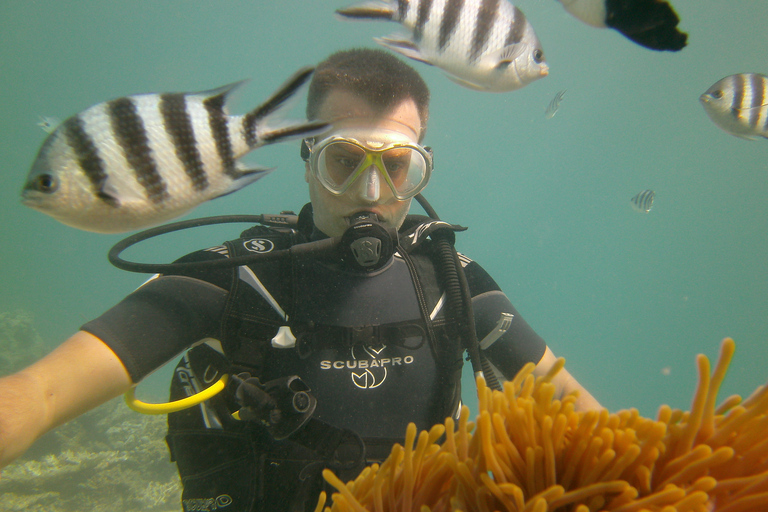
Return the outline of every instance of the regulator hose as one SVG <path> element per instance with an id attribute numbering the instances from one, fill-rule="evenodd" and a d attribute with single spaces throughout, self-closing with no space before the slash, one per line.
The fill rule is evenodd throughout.
<path id="1" fill-rule="evenodd" d="M 195 406 L 209 399 L 225 389 L 229 376 L 225 374 L 217 381 L 207 388 L 191 396 L 171 402 L 165 403 L 146 403 L 135 398 L 135 386 L 125 393 L 124 397 L 128 407 L 137 412 L 150 415 L 165 414 L 176 412 Z"/>
<path id="2" fill-rule="evenodd" d="M 433 236 L 439 252 L 440 267 L 446 294 L 446 302 L 453 316 L 457 320 L 466 351 L 467 350 L 475 377 L 482 376 L 491 389 L 501 390 L 502 388 L 489 363 L 480 351 L 476 331 L 469 287 L 455 248 L 446 235 L 437 233 Z"/>

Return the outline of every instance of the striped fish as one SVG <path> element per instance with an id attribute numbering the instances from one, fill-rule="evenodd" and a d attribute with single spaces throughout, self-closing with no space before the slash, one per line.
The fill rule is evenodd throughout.
<path id="1" fill-rule="evenodd" d="M 670 4 L 663 0 L 559 0 L 568 12 L 585 23 L 598 28 L 613 28 L 629 39 L 645 48 L 661 51 L 678 51 L 685 47 L 687 40 L 687 35 L 677 29 L 679 18 Z"/>
<path id="2" fill-rule="evenodd" d="M 648 213 L 652 208 L 655 196 L 655 192 L 652 190 L 643 190 L 637 194 L 631 199 L 632 207 L 637 211 L 643 213 Z"/>
<path id="3" fill-rule="evenodd" d="M 337 10 L 340 17 L 354 19 L 376 19 L 398 22 L 409 31 L 409 35 L 397 35 L 374 39 L 379 43 L 405 56 L 440 68 L 454 81 L 461 85 L 475 90 L 501 92 L 516 90 L 548 74 L 541 45 L 531 25 L 521 10 L 506 0 L 375 0 Z"/>
<path id="4" fill-rule="evenodd" d="M 566 90 L 562 90 L 557 93 L 548 105 L 545 110 L 545 119 L 551 119 L 556 114 L 559 109 L 560 104 L 565 94 Z"/>
<path id="5" fill-rule="evenodd" d="M 713 122 L 723 130 L 738 137 L 755 140 L 759 137 L 768 138 L 768 77 L 761 74 L 745 73 L 728 76 L 720 80 L 713 85 L 699 98 L 705 111 Z"/>
<path id="6" fill-rule="evenodd" d="M 171 93 L 128 96 L 97 104 L 67 119 L 45 140 L 32 167 L 22 192 L 23 203 L 52 217 L 69 226 L 101 233 L 116 233 L 148 227 L 182 215 L 205 201 L 234 192 L 266 175 L 272 169 L 260 168 L 244 168 L 237 159 L 258 147 L 288 139 L 303 137 L 323 131 L 328 125 L 321 122 L 286 124 L 281 118 L 292 98 L 312 74 L 314 68 L 303 68 L 296 73 L 265 102 L 245 115 L 229 115 L 226 110 L 227 97 L 240 83 L 200 93 Z"/>

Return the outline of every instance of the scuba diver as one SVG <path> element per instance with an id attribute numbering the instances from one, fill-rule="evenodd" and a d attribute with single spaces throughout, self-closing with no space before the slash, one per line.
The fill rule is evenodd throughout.
<path id="1" fill-rule="evenodd" d="M 41 434 L 134 387 L 148 374 L 184 352 L 171 382 L 171 401 L 192 397 L 217 382 L 225 383 L 223 391 L 199 404 L 169 414 L 167 442 L 183 483 L 183 510 L 274 511 L 313 511 L 324 485 L 321 472 L 329 467 L 344 481 L 355 478 L 364 466 L 387 458 L 394 443 L 403 442 L 408 422 L 424 430 L 459 414 L 464 353 L 468 353 L 474 371 L 496 387 L 530 362 L 536 363 L 535 374 L 545 374 L 557 361 L 553 353 L 511 304 L 494 280 L 475 262 L 453 249 L 456 232 L 464 229 L 440 220 L 420 195 L 430 178 L 433 164 L 432 151 L 422 144 L 428 120 L 429 89 L 416 71 L 383 50 L 358 49 L 334 53 L 317 67 L 308 92 L 307 118 L 332 122 L 331 130 L 302 142 L 301 151 L 311 201 L 296 215 L 286 212 L 243 232 L 240 238 L 185 256 L 155 276 L 34 365 L 0 380 L 0 468 L 23 453 Z M 564 369 L 553 380 L 560 396 L 578 389 L 577 409 L 600 409 L 599 403 Z M 408 215 L 413 198 L 421 202 L 429 216 Z"/>

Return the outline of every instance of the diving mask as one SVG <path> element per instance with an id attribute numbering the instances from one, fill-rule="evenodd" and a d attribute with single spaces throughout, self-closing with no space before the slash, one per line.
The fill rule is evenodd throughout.
<path id="1" fill-rule="evenodd" d="M 361 175 L 365 175 L 367 195 L 373 200 L 378 199 L 378 184 L 381 176 L 387 184 L 395 198 L 402 201 L 412 198 L 426 186 L 432 171 L 432 154 L 430 148 L 419 145 L 403 134 L 397 131 L 378 128 L 367 130 L 351 130 L 347 132 L 340 132 L 318 141 L 312 138 L 304 140 L 309 152 L 308 161 L 312 172 L 328 191 L 335 195 L 342 195 Z"/>

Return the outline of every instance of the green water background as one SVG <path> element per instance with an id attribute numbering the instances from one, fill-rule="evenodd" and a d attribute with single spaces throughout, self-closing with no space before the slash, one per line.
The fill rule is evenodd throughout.
<path id="1" fill-rule="evenodd" d="M 683 28 L 690 33 L 689 47 L 677 54 L 646 51 L 613 31 L 590 28 L 572 17 L 554 0 L 519 0 L 544 46 L 551 75 L 519 91 L 500 95 L 463 89 L 445 78 L 438 69 L 414 62 L 434 94 L 426 143 L 434 148 L 436 170 L 425 194 L 443 219 L 471 227 L 459 236 L 458 248 L 484 266 L 574 375 L 611 411 L 633 407 L 652 417 L 661 403 L 687 409 L 696 383 L 695 354 L 704 353 L 714 360 L 722 337 L 734 337 L 738 347 L 721 395 L 749 394 L 766 379 L 768 348 L 768 140 L 744 141 L 720 131 L 706 117 L 697 97 L 721 77 L 740 72 L 768 72 L 765 37 L 768 1 L 674 0 Z M 72 229 L 19 204 L 19 190 L 45 134 L 37 124 L 39 115 L 63 119 L 96 103 L 124 95 L 148 92 L 205 90 L 249 77 L 230 107 L 242 113 L 264 99 L 297 68 L 318 62 L 333 51 L 353 46 L 375 46 L 371 38 L 397 31 L 395 24 L 339 21 L 332 13 L 348 1 L 93 1 L 66 2 L 9 0 L 0 3 L 0 220 L 0 311 L 29 310 L 35 314 L 35 326 L 52 348 L 138 286 L 145 277 L 111 268 L 105 252 L 123 236 L 93 234 Z M 203 205 L 186 218 L 226 214 L 269 213 L 298 208 L 308 199 L 295 143 L 258 151 L 245 160 L 278 167 L 278 172 L 235 194 Z M 196 230 L 128 254 L 160 262 L 235 236 L 241 226 Z M 631 209 L 629 199 L 649 187 L 657 192 L 654 208 L 647 216 Z M 163 399 L 167 390 L 168 368 L 142 386 L 140 394 Z M 557 116 L 545 120 L 544 109 L 558 90 L 568 89 Z M 465 374 L 465 400 L 474 405 L 471 379 Z"/>

